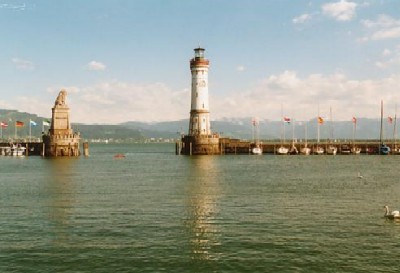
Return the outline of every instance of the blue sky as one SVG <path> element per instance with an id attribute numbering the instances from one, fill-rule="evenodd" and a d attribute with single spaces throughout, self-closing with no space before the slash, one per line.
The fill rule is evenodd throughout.
<path id="1" fill-rule="evenodd" d="M 68 103 L 71 109 L 72 121 L 88 123 L 117 123 L 127 121 L 162 121 L 188 118 L 190 109 L 190 78 L 189 61 L 193 54 L 193 49 L 199 45 L 206 48 L 206 56 L 210 61 L 209 83 L 211 119 L 250 117 L 273 120 L 281 119 L 281 106 L 285 115 L 298 120 L 307 120 L 316 117 L 318 105 L 322 116 L 327 116 L 332 106 L 334 120 L 351 120 L 352 116 L 378 118 L 380 100 L 384 100 L 387 115 L 394 115 L 395 104 L 399 103 L 400 71 L 400 3 L 395 0 L 333 0 L 327 1 L 259 0 L 255 1 L 233 0 L 133 0 L 59 1 L 41 0 L 21 1 L 0 0 L 0 108 L 15 109 L 49 117 L 58 91 L 64 87 L 68 92 Z"/>

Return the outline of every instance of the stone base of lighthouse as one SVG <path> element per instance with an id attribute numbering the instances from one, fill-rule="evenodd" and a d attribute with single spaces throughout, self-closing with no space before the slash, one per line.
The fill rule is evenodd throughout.
<path id="1" fill-rule="evenodd" d="M 219 140 L 219 136 L 215 134 L 211 135 L 205 135 L 191 136 L 189 135 L 183 136 L 177 148 L 177 153 L 187 155 L 206 155 L 221 154 L 221 149 Z"/>

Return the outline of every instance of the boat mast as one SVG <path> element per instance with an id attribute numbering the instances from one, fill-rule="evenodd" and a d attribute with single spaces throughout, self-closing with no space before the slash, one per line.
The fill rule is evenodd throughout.
<path id="1" fill-rule="evenodd" d="M 309 122 L 305 121 L 305 147 L 307 147 L 308 141 L 307 127 L 307 123 Z"/>
<path id="2" fill-rule="evenodd" d="M 354 117 L 353 119 L 353 147 L 355 147 L 355 136 L 356 126 L 357 120 L 354 120 Z"/>
<path id="3" fill-rule="evenodd" d="M 332 112 L 332 108 L 330 105 L 330 129 L 329 127 L 330 131 L 330 142 L 333 141 L 333 125 Z"/>
<path id="4" fill-rule="evenodd" d="M 318 145 L 320 141 L 320 124 L 319 120 L 320 116 L 319 107 L 319 103 L 318 105 L 318 109 L 317 124 L 317 141 Z"/>
<path id="5" fill-rule="evenodd" d="M 393 143 L 394 147 L 392 147 L 392 149 L 397 147 L 396 143 L 397 133 L 397 103 L 395 106 L 394 126 L 393 131 Z"/>
<path id="6" fill-rule="evenodd" d="M 383 131 L 383 100 L 381 100 L 381 115 L 380 130 L 380 147 L 383 145 L 382 141 Z M 381 148 L 380 148 L 379 149 L 379 154 L 381 154 Z"/>
<path id="7" fill-rule="evenodd" d="M 281 142 L 282 146 L 285 142 L 285 128 L 283 112 L 283 106 L 281 103 L 281 141 L 282 143 Z"/>

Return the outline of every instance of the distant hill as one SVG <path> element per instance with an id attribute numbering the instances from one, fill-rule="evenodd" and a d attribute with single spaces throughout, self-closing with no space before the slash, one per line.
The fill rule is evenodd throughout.
<path id="1" fill-rule="evenodd" d="M 293 129 L 295 138 L 305 138 L 306 128 L 307 123 L 307 134 L 309 139 L 317 139 L 317 120 L 313 119 L 306 122 L 296 122 L 293 128 L 293 123 L 289 124 L 284 124 L 278 121 L 261 120 L 259 124 L 260 139 L 280 139 L 284 131 L 286 139 L 291 139 L 293 134 Z M 187 119 L 178 121 L 152 123 L 132 122 L 121 123 L 120 125 L 133 129 L 138 129 L 145 137 L 166 138 L 176 138 L 180 132 L 187 134 L 189 121 Z M 253 131 L 253 127 L 251 123 L 251 117 L 247 118 L 240 118 L 211 121 L 212 131 L 231 138 L 252 139 Z M 350 121 L 336 121 L 332 122 L 326 121 L 320 127 L 320 139 L 352 139 L 353 135 L 353 123 Z M 357 121 L 356 139 L 379 139 L 380 129 L 380 119 L 375 119 L 359 118 Z M 393 125 L 388 124 L 385 119 L 384 127 L 385 137 L 393 138 Z"/>
<path id="2" fill-rule="evenodd" d="M 80 132 L 84 140 L 101 139 L 118 140 L 132 142 L 141 141 L 152 138 L 157 139 L 177 139 L 181 133 L 187 134 L 189 121 L 186 119 L 176 121 L 149 123 L 132 121 L 114 125 L 106 125 L 72 124 L 73 129 Z M 315 118 L 306 122 L 296 122 L 294 128 L 292 124 L 283 124 L 279 121 L 261 120 L 259 124 L 260 139 L 280 139 L 283 134 L 283 127 L 286 139 L 291 139 L 293 134 L 293 129 L 295 138 L 304 139 L 306 131 L 305 127 L 307 123 L 307 131 L 308 139 L 317 139 L 317 122 Z M 17 128 L 17 133 L 18 137 L 23 138 L 29 136 L 29 121 L 32 120 L 39 125 L 31 127 L 32 132 L 32 136 L 40 137 L 42 132 L 42 122 L 50 118 L 40 117 L 34 114 L 19 112 L 16 110 L 5 110 L 0 109 L 0 120 L 4 122 L 8 123 L 9 127 L 3 129 L 3 138 L 15 137 L 15 121 L 21 121 L 25 123 L 25 127 Z M 250 116 L 246 118 L 224 119 L 211 122 L 212 131 L 219 133 L 223 136 L 242 139 L 252 139 L 253 129 Z M 352 121 L 336 121 L 331 123 L 327 120 L 320 128 L 320 139 L 352 139 L 353 125 Z M 375 119 L 359 118 L 357 122 L 356 139 L 379 139 L 380 129 L 380 119 Z M 393 124 L 389 124 L 385 118 L 384 125 L 384 134 L 386 138 L 393 138 Z M 48 127 L 43 127 L 47 131 Z"/>
<path id="3" fill-rule="evenodd" d="M 16 132 L 18 138 L 27 138 L 29 135 L 29 122 L 31 120 L 37 124 L 36 126 L 31 126 L 31 136 L 37 138 L 41 137 L 43 129 L 46 133 L 49 128 L 48 126 L 43 126 L 43 121 L 51 120 L 51 118 L 40 117 L 36 115 L 17 111 L 18 110 L 8 110 L 0 109 L 0 121 L 7 123 L 8 127 L 2 129 L 3 139 L 14 138 Z M 82 138 L 86 140 L 95 140 L 100 139 L 119 140 L 129 142 L 143 141 L 146 139 L 139 130 L 120 125 L 90 125 L 75 123 L 70 124 L 75 131 L 80 132 Z M 16 121 L 20 121 L 24 123 L 24 127 L 18 127 L 16 131 L 15 124 Z"/>

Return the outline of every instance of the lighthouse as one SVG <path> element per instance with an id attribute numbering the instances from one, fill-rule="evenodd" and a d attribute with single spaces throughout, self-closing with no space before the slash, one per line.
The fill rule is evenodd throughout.
<path id="1" fill-rule="evenodd" d="M 208 76 L 209 60 L 205 59 L 204 55 L 205 49 L 199 47 L 195 49 L 195 56 L 190 61 L 190 68 L 192 77 L 191 94 L 191 106 L 189 126 L 189 135 L 194 136 L 202 135 L 203 136 L 211 135 L 210 120 L 209 104 L 208 87 Z"/>
<path id="2" fill-rule="evenodd" d="M 181 142 L 177 142 L 176 150 L 178 155 L 182 153 L 187 155 L 204 154 L 218 154 L 221 152 L 219 142 L 219 138 L 218 134 L 212 133 L 210 123 L 209 99 L 208 84 L 208 78 L 209 60 L 204 57 L 205 49 L 200 47 L 194 49 L 195 55 L 190 61 L 191 79 L 192 79 L 191 88 L 191 103 L 189 125 L 188 135 L 182 136 Z"/>

